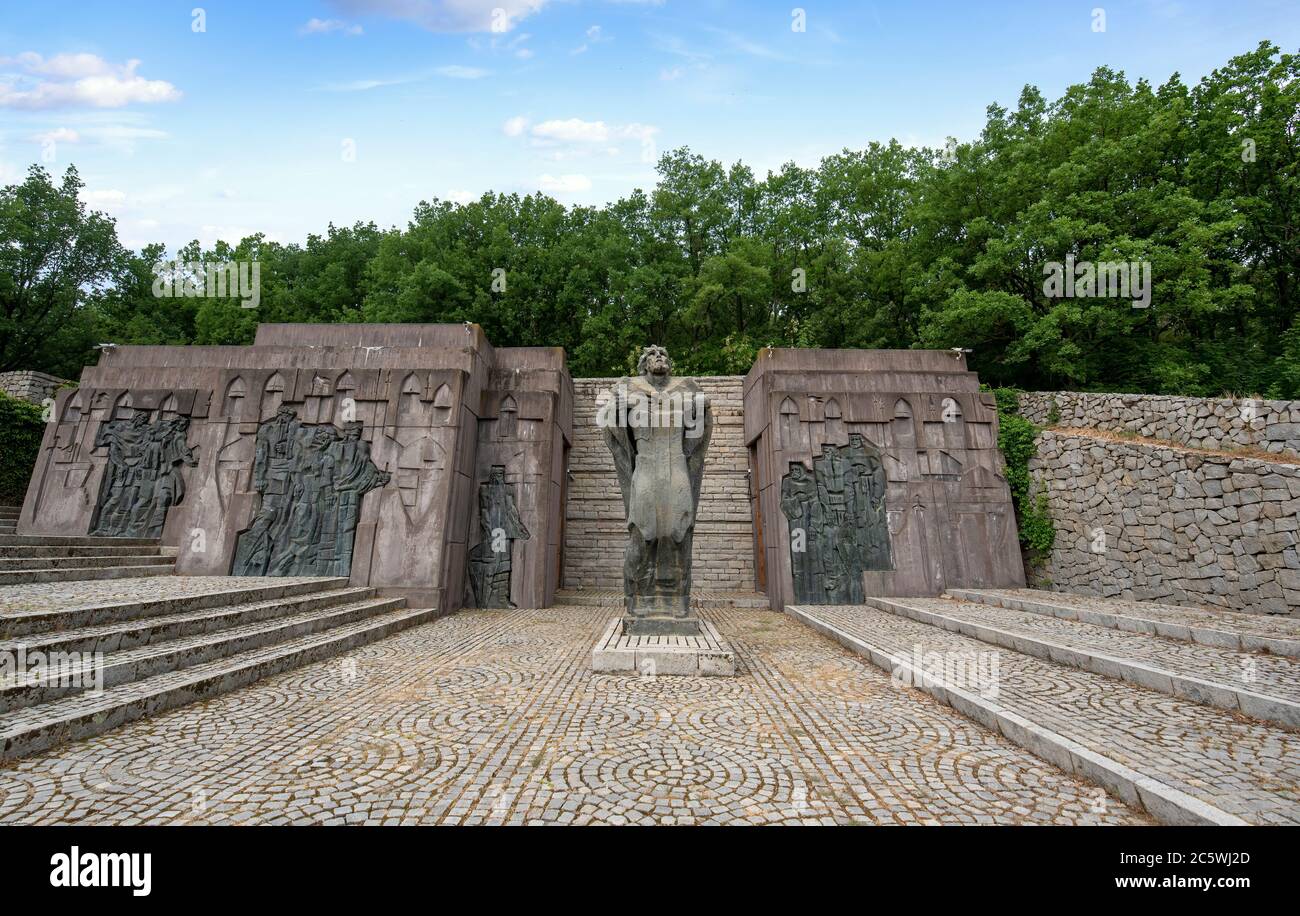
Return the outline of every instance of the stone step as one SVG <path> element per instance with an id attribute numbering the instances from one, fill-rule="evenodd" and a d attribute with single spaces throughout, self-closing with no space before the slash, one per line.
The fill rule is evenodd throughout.
<path id="1" fill-rule="evenodd" d="M 67 557 L 0 557 L 0 573 L 19 571 L 82 569 L 90 570 L 117 566 L 156 565 L 174 561 L 174 557 L 164 555 L 156 548 L 146 553 L 126 554 L 113 553 L 86 556 L 82 555 Z"/>
<path id="2" fill-rule="evenodd" d="M 101 668 L 92 657 L 82 664 L 44 674 L 0 678 L 0 713 L 49 702 L 82 692 L 98 685 L 105 689 L 323 631 L 328 629 L 401 608 L 406 600 L 402 598 L 368 598 L 336 607 L 309 611 L 273 620 L 233 627 L 216 633 L 188 637 L 109 654 L 103 657 Z"/>
<path id="3" fill-rule="evenodd" d="M 17 653 L 21 648 L 27 652 L 106 653 L 119 652 L 188 637 L 214 633 L 231 628 L 338 606 L 374 597 L 374 590 L 366 586 L 326 590 L 263 601 L 163 614 L 105 624 L 31 634 L 18 639 L 0 640 L 0 653 Z"/>
<path id="4" fill-rule="evenodd" d="M 19 584 L 29 584 L 111 579 L 167 575 L 173 574 L 175 558 L 159 557 L 143 558 L 149 562 L 139 565 L 98 568 L 83 568 L 56 570 L 20 570 L 8 572 L 0 572 L 0 586 Z"/>
<path id="5" fill-rule="evenodd" d="M 54 629 L 64 630 L 104 625 L 192 611 L 277 600 L 347 587 L 348 579 L 341 577 L 280 579 L 273 578 L 199 577 L 178 577 L 153 583 L 122 582 L 119 589 L 93 583 L 57 590 L 51 595 L 47 589 L 26 589 L 20 586 L 0 590 L 0 639 L 13 639 Z M 159 594 L 156 598 L 149 595 L 150 586 Z"/>
<path id="6" fill-rule="evenodd" d="M 125 723 L 198 700 L 207 699 L 292 668 L 334 656 L 436 618 L 436 609 L 401 609 L 214 661 L 169 672 L 93 694 L 85 693 L 0 715 L 0 761 L 38 753 L 60 743 L 95 736 Z"/>
<path id="7" fill-rule="evenodd" d="M 1276 657 L 1196 645 L 1033 613 L 944 598 L 868 598 L 865 604 L 1015 651 L 1133 683 L 1143 687 L 1294 728 L 1300 728 L 1300 661 L 1286 657 Z"/>
<path id="8" fill-rule="evenodd" d="M 159 543 L 158 539 L 146 538 L 116 538 L 92 536 L 58 536 L 3 534 L 0 538 L 0 546 L 72 546 L 95 547 L 128 546 L 148 546 L 157 547 Z"/>
<path id="9" fill-rule="evenodd" d="M 949 589 L 948 594 L 959 599 L 1036 613 L 1139 633 L 1146 633 L 1210 646 L 1300 658 L 1300 619 L 1177 606 L 1150 602 L 1088 596 L 1027 589 Z"/>
<path id="10" fill-rule="evenodd" d="M 989 646 L 979 640 L 867 606 L 788 606 L 785 611 L 896 676 L 900 689 L 916 687 L 1064 770 L 1101 785 L 1126 802 L 1144 808 L 1157 819 L 1170 824 L 1300 824 L 1300 802 L 1293 788 L 1300 783 L 1300 754 L 1295 733 L 1269 723 L 1245 719 L 1219 709 L 1013 651 Z M 936 662 L 952 666 L 936 672 Z"/>
<path id="11" fill-rule="evenodd" d="M 162 555 L 163 549 L 156 545 L 114 546 L 23 545 L 10 546 L 0 545 L 0 559 L 74 557 L 125 556 L 145 556 Z"/>
<path id="12" fill-rule="evenodd" d="M 704 591 L 692 595 L 691 606 L 698 610 L 740 608 L 745 609 L 768 609 L 771 604 L 764 594 L 752 592 L 723 592 Z M 556 606 L 622 607 L 624 603 L 623 592 L 612 589 L 578 588 L 563 588 L 556 591 L 552 604 Z"/>

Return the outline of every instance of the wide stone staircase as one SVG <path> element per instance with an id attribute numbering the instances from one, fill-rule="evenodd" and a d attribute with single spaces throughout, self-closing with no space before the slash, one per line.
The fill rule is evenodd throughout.
<path id="1" fill-rule="evenodd" d="M 0 587 L 0 761 L 33 754 L 63 742 L 95 735 L 136 719 L 231 690 L 293 667 L 324 659 L 434 618 L 436 609 L 406 609 L 404 599 L 378 598 L 372 588 L 349 587 L 344 578 L 252 578 L 155 576 L 150 578 L 100 579 L 51 584 L 31 582 Z"/>
<path id="2" fill-rule="evenodd" d="M 62 582 L 93 579 L 129 578 L 171 574 L 175 569 L 176 549 L 162 547 L 156 539 L 90 537 L 57 537 L 18 535 L 16 531 L 19 507 L 0 506 L 0 586 L 16 584 Z"/>
<path id="3" fill-rule="evenodd" d="M 787 612 L 889 672 L 902 684 L 922 690 L 1059 767 L 1094 782 L 1167 823 L 1300 824 L 1300 620 L 1023 589 L 954 589 L 942 598 L 871 598 L 862 606 L 789 606 Z"/>

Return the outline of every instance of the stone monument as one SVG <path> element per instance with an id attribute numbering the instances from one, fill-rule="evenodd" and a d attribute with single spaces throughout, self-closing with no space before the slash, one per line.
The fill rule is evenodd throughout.
<path id="1" fill-rule="evenodd" d="M 702 622 L 691 606 L 690 593 L 693 534 L 712 422 L 708 401 L 693 379 L 672 377 L 672 361 L 663 346 L 647 346 L 638 360 L 639 377 L 620 379 L 613 390 L 603 393 L 596 418 L 612 455 L 626 513 L 627 543 L 624 556 L 625 615 L 611 625 L 592 656 L 596 671 L 635 670 L 669 674 L 734 674 L 734 660 L 713 629 Z"/>
<path id="2" fill-rule="evenodd" d="M 511 599 L 511 575 L 513 563 L 513 545 L 516 540 L 529 540 L 530 534 L 520 517 L 513 497 L 505 480 L 505 466 L 495 465 L 491 467 L 488 480 L 481 485 L 479 493 L 479 512 L 480 542 L 470 550 L 470 580 L 476 606 L 480 608 L 513 608 L 517 606 Z"/>
<path id="3" fill-rule="evenodd" d="M 672 363 L 664 347 L 646 347 L 638 363 L 639 377 L 622 379 L 607 396 L 599 422 L 613 457 L 625 508 L 628 537 L 624 560 L 625 615 L 624 632 L 630 635 L 697 635 L 700 627 L 690 608 L 691 548 L 705 456 L 711 431 L 711 418 L 707 401 L 693 380 L 671 377 Z"/>

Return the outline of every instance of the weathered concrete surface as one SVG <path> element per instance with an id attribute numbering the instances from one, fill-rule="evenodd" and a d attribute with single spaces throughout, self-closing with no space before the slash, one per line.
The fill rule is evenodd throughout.
<path id="1" fill-rule="evenodd" d="M 792 524 L 781 511 L 782 484 L 792 465 L 801 463 L 811 472 L 825 445 L 846 446 L 855 432 L 882 456 L 886 481 L 884 501 L 893 569 L 863 572 L 862 588 L 866 595 L 936 595 L 949 586 L 1012 586 L 1025 584 L 1014 515 L 997 440 L 997 417 L 991 394 L 979 393 L 979 381 L 958 352 L 770 349 L 762 351 L 744 383 L 744 426 L 761 520 L 762 567 L 759 574 L 775 609 L 793 601 Z"/>
<path id="2" fill-rule="evenodd" d="M 535 537 L 516 543 L 514 601 L 521 606 L 545 606 L 559 581 L 559 534 L 565 455 L 571 435 L 571 385 L 560 349 L 493 348 L 477 325 L 262 325 L 251 347 L 119 347 L 102 354 L 99 365 L 84 370 L 80 389 L 60 393 L 17 528 L 20 534 L 86 535 L 104 472 L 106 455 L 95 447 L 95 434 L 103 422 L 142 411 L 191 418 L 189 443 L 198 457 L 198 467 L 184 469 L 186 498 L 169 511 L 161 542 L 179 548 L 177 571 L 191 576 L 228 574 L 238 534 L 248 528 L 259 500 L 251 484 L 256 430 L 283 405 L 292 406 L 303 423 L 361 422 L 375 464 L 392 475 L 390 483 L 364 497 L 355 537 L 350 581 L 406 597 L 414 605 L 453 610 L 465 601 L 467 553 L 477 539 L 476 493 L 493 464 L 503 464 L 523 518 Z"/>

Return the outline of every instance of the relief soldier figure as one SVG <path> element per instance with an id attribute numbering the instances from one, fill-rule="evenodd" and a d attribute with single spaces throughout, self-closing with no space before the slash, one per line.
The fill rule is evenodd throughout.
<path id="1" fill-rule="evenodd" d="M 253 482 L 262 502 L 249 527 L 239 535 L 232 571 L 233 575 L 349 575 L 356 527 L 364 494 L 389 482 L 391 476 L 373 464 L 359 424 L 350 424 L 341 438 L 333 424 L 303 425 L 292 406 L 282 405 L 274 418 L 264 422 L 257 432 Z"/>
<path id="2" fill-rule="evenodd" d="M 793 462 L 782 482 L 781 507 L 789 522 L 794 600 L 805 603 L 854 604 L 864 600 L 863 571 L 892 569 L 885 499 L 887 482 L 880 454 L 860 433 L 850 433 L 848 446 L 824 444 L 822 454 L 813 459 L 813 474 L 810 479 L 802 462 Z"/>
<path id="3" fill-rule="evenodd" d="M 185 490 L 180 466 L 194 467 L 198 463 L 187 443 L 189 417 L 162 418 L 151 425 L 149 411 L 139 410 L 129 419 L 109 420 L 102 424 L 95 437 L 95 449 L 108 449 L 107 467 L 90 529 L 90 535 L 117 537 L 161 537 L 168 510 L 182 500 Z"/>
<path id="4" fill-rule="evenodd" d="M 520 517 L 514 500 L 504 477 L 505 469 L 503 465 L 493 465 L 490 471 L 489 479 L 481 485 L 479 493 L 479 515 L 480 541 L 470 552 L 470 579 L 476 606 L 482 608 L 515 608 L 510 598 L 513 545 L 516 540 L 529 540 L 530 534 Z"/>

